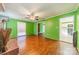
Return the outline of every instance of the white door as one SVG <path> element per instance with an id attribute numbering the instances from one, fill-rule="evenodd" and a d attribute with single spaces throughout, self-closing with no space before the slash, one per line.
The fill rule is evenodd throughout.
<path id="1" fill-rule="evenodd" d="M 60 40 L 66 42 L 73 43 L 73 38 L 74 26 L 74 16 L 69 17 L 61 18 L 60 19 Z"/>
<path id="2" fill-rule="evenodd" d="M 18 22 L 17 24 L 17 28 L 18 36 L 26 35 L 26 23 L 22 22 Z"/>

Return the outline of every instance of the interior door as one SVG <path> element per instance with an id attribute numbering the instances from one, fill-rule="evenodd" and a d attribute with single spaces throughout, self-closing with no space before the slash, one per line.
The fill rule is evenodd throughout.
<path id="1" fill-rule="evenodd" d="M 72 43 L 73 43 L 73 38 L 74 26 L 74 16 L 70 16 L 72 17 L 68 17 L 62 18 L 60 20 L 60 40 L 65 42 Z"/>
<path id="2" fill-rule="evenodd" d="M 26 23 L 22 22 L 18 22 L 17 24 L 17 28 L 18 36 L 26 35 Z"/>

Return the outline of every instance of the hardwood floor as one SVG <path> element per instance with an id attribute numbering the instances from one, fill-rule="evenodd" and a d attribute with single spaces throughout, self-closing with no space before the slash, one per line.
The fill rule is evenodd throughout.
<path id="1" fill-rule="evenodd" d="M 30 36 L 26 38 L 24 42 L 26 44 L 22 45 L 25 46 L 20 49 L 20 53 L 18 54 L 20 54 L 27 55 L 25 54 L 34 55 L 77 55 L 78 54 L 76 50 L 73 46 L 74 45 L 70 44 L 58 41 L 47 39 L 41 36 Z M 22 42 L 24 41 L 21 41 L 21 43 Z M 20 36 L 19 39 L 20 40 Z M 22 36 L 21 38 L 22 40 Z"/>
<path id="2" fill-rule="evenodd" d="M 78 55 L 77 51 L 76 50 L 73 46 L 74 45 L 63 42 L 52 40 L 45 38 L 41 36 L 31 36 L 27 37 L 23 36 L 18 38 L 19 43 L 18 43 L 20 50 L 19 54 L 22 55 Z"/>

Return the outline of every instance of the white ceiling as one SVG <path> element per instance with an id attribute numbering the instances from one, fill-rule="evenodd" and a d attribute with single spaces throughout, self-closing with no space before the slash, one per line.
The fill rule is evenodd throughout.
<path id="1" fill-rule="evenodd" d="M 46 18 L 52 16 L 54 16 L 65 13 L 66 12 L 70 12 L 72 10 L 77 8 L 78 6 L 78 4 L 74 3 L 6 3 L 4 4 L 5 10 L 5 15 L 18 18 L 24 18 L 28 15 L 33 14 L 35 16 L 39 16 L 41 18 Z M 0 14 L 3 14 L 3 12 L 0 12 Z"/>

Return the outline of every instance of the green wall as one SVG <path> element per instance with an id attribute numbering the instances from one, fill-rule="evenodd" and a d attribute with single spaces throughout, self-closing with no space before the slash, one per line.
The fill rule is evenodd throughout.
<path id="1" fill-rule="evenodd" d="M 77 42 L 77 46 L 79 49 L 79 15 L 77 16 L 78 18 L 77 22 L 78 21 L 77 23 L 78 27 L 77 26 L 78 31 L 77 29 L 78 34 L 77 32 L 77 39 L 78 37 Z"/>
<path id="2" fill-rule="evenodd" d="M 74 20 L 75 18 L 74 23 L 75 24 L 74 27 L 75 27 L 74 31 L 76 31 L 76 11 L 75 11 L 73 12 L 72 12 L 60 15 L 59 16 L 51 17 L 47 19 L 46 19 L 45 23 L 45 27 L 46 29 L 44 35 L 46 38 L 49 38 L 53 40 L 59 40 L 59 25 L 60 27 L 59 23 L 59 19 L 64 17 L 73 16 L 74 16 Z"/>
<path id="3" fill-rule="evenodd" d="M 7 28 L 11 28 L 12 29 L 11 36 L 9 37 L 13 38 L 17 37 L 17 21 L 13 19 L 9 19 L 7 23 Z"/>
<path id="4" fill-rule="evenodd" d="M 58 36 L 59 32 L 59 22 L 58 17 L 53 17 L 55 18 L 50 18 L 46 20 L 48 21 L 45 21 L 45 31 L 44 35 L 46 38 L 55 39 L 53 40 L 58 40 L 59 38 L 59 34 Z"/>
<path id="5" fill-rule="evenodd" d="M 77 36 L 77 48 L 79 48 L 79 9 L 73 12 L 68 13 L 57 16 L 48 18 L 48 19 L 45 20 L 47 21 L 44 21 L 46 29 L 44 35 L 46 38 L 49 38 L 53 40 L 54 39 L 55 40 L 59 40 L 59 25 L 60 27 L 59 23 L 59 19 L 64 17 L 73 16 L 74 16 L 74 32 L 78 31 Z M 41 22 L 42 22 L 42 21 L 41 20 Z"/>
<path id="6" fill-rule="evenodd" d="M 77 18 L 76 23 L 76 31 L 78 32 L 77 35 L 77 48 L 79 48 L 79 8 L 77 11 L 76 20 Z"/>
<path id="7" fill-rule="evenodd" d="M 26 35 L 34 35 L 34 23 L 28 22 L 26 22 Z"/>
<path id="8" fill-rule="evenodd" d="M 7 23 L 7 28 L 11 28 L 12 30 L 10 37 L 13 38 L 17 37 L 17 22 L 22 22 L 26 23 L 26 35 L 34 35 L 34 23 L 32 22 L 24 21 L 16 19 L 10 18 L 9 19 Z"/>

